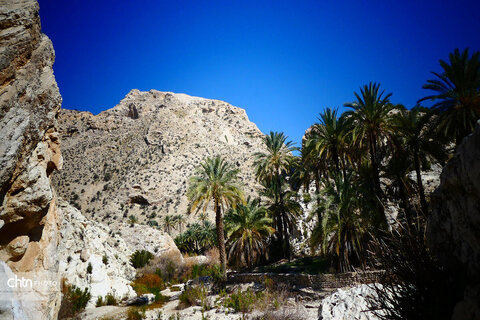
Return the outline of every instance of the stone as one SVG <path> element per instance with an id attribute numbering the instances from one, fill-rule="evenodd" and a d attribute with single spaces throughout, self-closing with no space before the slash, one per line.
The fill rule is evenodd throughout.
<path id="1" fill-rule="evenodd" d="M 480 182 L 480 120 L 473 133 L 464 138 L 455 155 L 444 168 L 441 175 L 440 185 L 432 195 L 431 204 L 431 212 L 428 219 L 427 239 L 430 247 L 444 267 L 450 269 L 463 279 L 465 285 L 464 292 L 464 300 L 458 302 L 452 319 L 480 319 Z"/>
<path id="2" fill-rule="evenodd" d="M 38 3 L 33 0 L 12 0 L 2 2 L 0 9 L 0 183 L 0 257 L 3 268 L 0 273 L 9 277 L 18 275 L 42 282 L 59 283 L 57 247 L 60 240 L 59 229 L 61 218 L 56 206 L 56 196 L 50 180 L 53 172 L 62 167 L 62 156 L 60 152 L 60 141 L 56 129 L 56 117 L 60 109 L 62 100 L 53 73 L 52 67 L 55 57 L 51 41 L 41 32 Z M 37 286 L 28 291 L 15 287 L 11 293 L 13 300 L 0 306 L 0 315 L 10 315 L 16 319 L 56 319 L 61 297 L 59 287 L 53 286 L 48 288 Z"/>

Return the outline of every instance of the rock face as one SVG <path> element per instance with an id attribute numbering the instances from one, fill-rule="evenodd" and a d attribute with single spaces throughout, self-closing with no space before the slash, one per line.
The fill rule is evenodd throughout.
<path id="1" fill-rule="evenodd" d="M 380 319 L 371 312 L 366 312 L 368 309 L 367 297 L 375 295 L 375 289 L 368 285 L 363 284 L 363 285 L 358 286 L 347 289 L 339 289 L 331 295 L 323 299 L 318 313 L 319 317 L 319 320 L 341 320 L 345 319 L 366 320 L 375 320 Z"/>
<path id="2" fill-rule="evenodd" d="M 58 231 L 61 218 L 56 205 L 56 197 L 50 182 L 52 172 L 62 166 L 62 159 L 59 148 L 59 138 L 55 128 L 56 123 L 55 119 L 61 105 L 61 99 L 52 69 L 55 56 L 51 42 L 41 31 L 37 2 L 32 0 L 1 1 L 0 10 L 0 204 L 0 257 L 2 261 L 0 271 L 0 279 L 10 279 L 12 275 L 27 278 L 35 274 L 35 280 L 55 282 L 58 280 L 58 266 L 56 250 L 60 239 Z M 55 319 L 59 308 L 60 294 L 57 287 L 42 288 L 34 286 L 29 288 L 13 288 L 6 299 L 0 299 L 0 313 L 3 318 L 28 319 Z M 3 282 L 0 287 L 7 288 Z"/>
<path id="3" fill-rule="evenodd" d="M 88 216 L 97 219 L 124 221 L 132 214 L 141 222 L 156 220 L 167 214 L 184 214 L 188 212 L 186 192 L 189 177 L 206 157 L 219 154 L 226 157 L 230 163 L 241 170 L 241 176 L 246 194 L 255 194 L 257 185 L 254 178 L 253 153 L 263 150 L 262 134 L 254 124 L 250 122 L 244 110 L 233 106 L 225 102 L 153 90 L 146 92 L 132 90 L 118 105 L 97 115 L 86 112 L 62 110 L 59 119 L 60 130 L 62 138 L 62 151 L 65 163 L 62 172 L 53 178 L 57 192 Z"/>
<path id="4" fill-rule="evenodd" d="M 464 276 L 466 285 L 464 295 L 464 300 L 458 303 L 455 309 L 454 319 L 480 319 L 480 121 L 474 132 L 463 140 L 455 155 L 445 167 L 441 175 L 441 184 L 432 196 L 432 211 L 428 220 L 428 240 L 430 246 L 445 267 L 456 270 L 459 277 Z"/>
<path id="5" fill-rule="evenodd" d="M 129 283 L 134 279 L 135 270 L 128 261 L 132 251 L 128 248 L 123 239 L 114 233 L 106 226 L 87 219 L 77 210 L 64 201 L 59 201 L 59 209 L 63 214 L 63 219 L 60 232 L 62 240 L 58 248 L 59 269 L 60 273 L 69 283 L 82 289 L 88 288 L 91 294 L 91 299 L 88 307 L 94 307 L 98 296 L 114 295 L 119 299 L 137 296 Z M 89 263 L 92 267 L 92 271 L 88 274 L 87 270 Z"/>

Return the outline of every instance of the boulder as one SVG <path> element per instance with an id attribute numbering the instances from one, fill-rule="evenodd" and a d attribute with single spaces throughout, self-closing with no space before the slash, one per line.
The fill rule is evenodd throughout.
<path id="1" fill-rule="evenodd" d="M 458 276 L 459 282 L 464 284 L 464 300 L 458 302 L 455 310 L 453 319 L 480 319 L 480 313 L 480 184 L 480 120 L 473 133 L 464 139 L 462 143 L 458 148 L 454 157 L 447 163 L 442 172 L 439 186 L 431 197 L 431 212 L 428 219 L 428 227 L 427 234 L 428 244 L 443 266 L 450 269 Z"/>

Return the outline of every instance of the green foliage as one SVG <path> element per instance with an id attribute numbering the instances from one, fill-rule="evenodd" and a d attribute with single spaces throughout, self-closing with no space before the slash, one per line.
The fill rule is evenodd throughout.
<path id="1" fill-rule="evenodd" d="M 246 204 L 238 205 L 227 213 L 224 218 L 227 232 L 228 244 L 230 248 L 229 252 L 229 258 L 238 266 L 246 264 L 250 269 L 260 258 L 266 247 L 266 241 L 269 236 L 273 234 L 275 230 L 270 226 L 274 220 L 268 217 L 266 209 L 260 205 L 260 199 L 251 200 L 248 198 Z"/>
<path id="2" fill-rule="evenodd" d="M 108 258 L 106 254 L 102 257 L 102 263 L 103 261 L 104 265 L 108 265 Z"/>
<path id="3" fill-rule="evenodd" d="M 91 295 L 88 289 L 86 288 L 83 290 L 73 285 L 72 286 L 68 286 L 68 287 L 65 294 L 65 298 L 69 303 L 71 305 L 71 309 L 73 312 L 75 314 L 81 311 L 85 308 L 89 301 L 91 297 Z"/>
<path id="4" fill-rule="evenodd" d="M 93 270 L 92 264 L 89 262 L 87 266 L 87 271 L 86 269 L 87 274 L 91 274 Z"/>
<path id="5" fill-rule="evenodd" d="M 232 308 L 236 312 L 248 313 L 252 311 L 256 301 L 258 297 L 252 290 L 248 289 L 245 291 L 238 291 L 233 293 L 225 299 L 223 304 L 225 308 Z"/>
<path id="6" fill-rule="evenodd" d="M 196 286 L 191 286 L 187 288 L 181 293 L 179 297 L 179 301 L 182 305 L 186 307 L 198 305 L 203 306 L 206 302 L 208 292 L 206 287 L 203 285 L 194 285 Z"/>
<path id="7" fill-rule="evenodd" d="M 114 294 L 112 293 L 108 293 L 105 297 L 105 305 L 109 305 L 116 306 L 118 303 L 116 298 Z"/>
<path id="8" fill-rule="evenodd" d="M 105 301 L 104 301 L 102 296 L 98 296 L 97 299 L 96 303 L 96 307 L 100 307 L 105 305 Z"/>
<path id="9" fill-rule="evenodd" d="M 144 250 L 136 250 L 132 255 L 130 259 L 131 265 L 135 268 L 139 268 L 143 267 L 153 258 L 153 254 L 151 252 Z"/>
<path id="10" fill-rule="evenodd" d="M 205 221 L 201 223 L 196 223 L 189 225 L 187 230 L 183 233 L 177 236 L 174 240 L 177 246 L 182 252 L 191 253 L 203 253 L 217 244 L 216 228 L 210 221 Z"/>
<path id="11" fill-rule="evenodd" d="M 476 51 L 470 56 L 468 48 L 461 53 L 457 47 L 454 52 L 449 54 L 449 61 L 440 60 L 440 66 L 444 69 L 442 73 L 431 72 L 436 78 L 428 81 L 422 88 L 434 91 L 434 94 L 425 97 L 419 100 L 419 102 L 427 100 L 434 101 L 432 108 L 438 115 L 437 128 L 439 135 L 450 140 L 454 138 L 457 145 L 458 146 L 464 137 L 473 131 L 477 120 L 480 118 L 480 52 Z"/>

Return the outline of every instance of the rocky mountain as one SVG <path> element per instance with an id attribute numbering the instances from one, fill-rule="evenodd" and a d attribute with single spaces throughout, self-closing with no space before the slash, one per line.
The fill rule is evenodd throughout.
<path id="1" fill-rule="evenodd" d="M 0 201 L 0 289 L 0 319 L 55 319 L 60 303 L 60 292 L 54 284 L 58 282 L 58 257 L 56 252 L 60 241 L 59 228 L 61 219 L 57 204 L 57 198 L 50 182 L 53 170 L 61 168 L 62 162 L 55 119 L 62 101 L 53 73 L 52 67 L 55 56 L 51 41 L 41 32 L 38 2 L 31 0 L 0 1 Z M 50 283 L 52 286 L 13 287 L 7 286 L 5 282 L 14 277 L 29 277 L 30 274 L 37 281 Z"/>
<path id="2" fill-rule="evenodd" d="M 248 118 L 244 110 L 221 101 L 153 90 L 146 92 L 132 90 L 118 105 L 97 115 L 71 110 L 62 110 L 58 119 L 62 141 L 62 152 L 64 159 L 63 171 L 54 177 L 54 184 L 59 194 L 79 209 L 88 217 L 107 222 L 124 222 L 133 214 L 140 222 L 155 221 L 160 224 L 162 215 L 188 214 L 189 209 L 186 194 L 189 178 L 202 161 L 207 157 L 222 155 L 234 166 L 239 169 L 244 191 L 248 194 L 256 194 L 257 184 L 254 179 L 253 154 L 263 150 L 262 133 Z M 191 216 L 186 216 L 187 220 L 192 220 Z"/>

